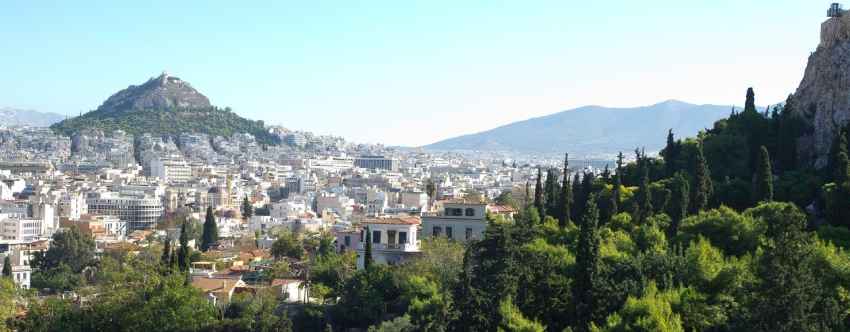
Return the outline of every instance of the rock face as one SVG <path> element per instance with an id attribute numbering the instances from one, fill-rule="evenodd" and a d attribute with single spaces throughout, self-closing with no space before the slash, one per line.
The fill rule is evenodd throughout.
<path id="1" fill-rule="evenodd" d="M 188 83 L 176 77 L 170 77 L 166 72 L 158 77 L 152 78 L 142 85 L 129 87 L 116 93 L 107 99 L 97 110 L 107 112 L 122 112 L 130 110 L 145 109 L 197 108 L 209 108 L 211 104 L 208 98 L 196 90 Z"/>
<path id="2" fill-rule="evenodd" d="M 798 148 L 804 158 L 819 168 L 826 165 L 829 151 L 837 132 L 850 122 L 850 13 L 845 13 L 840 17 L 832 17 L 822 24 L 820 44 L 815 52 L 810 55 L 804 76 L 793 98 L 793 111 L 803 117 L 811 127 L 811 134 L 801 139 Z"/>

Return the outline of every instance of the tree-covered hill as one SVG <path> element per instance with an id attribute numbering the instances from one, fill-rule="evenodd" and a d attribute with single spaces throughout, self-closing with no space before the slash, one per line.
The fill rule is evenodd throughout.
<path id="1" fill-rule="evenodd" d="M 263 121 L 254 121 L 243 118 L 233 112 L 228 108 L 209 107 L 203 108 L 136 109 L 130 112 L 115 113 L 106 111 L 94 111 L 75 118 L 65 120 L 50 126 L 54 131 L 69 136 L 84 130 L 100 130 L 107 132 L 122 130 L 129 134 L 138 135 L 146 133 L 163 136 L 177 136 L 182 133 L 200 133 L 228 137 L 236 133 L 246 133 L 254 135 L 259 143 L 272 145 L 281 143 L 279 137 L 271 134 L 266 130 Z"/>
<path id="2" fill-rule="evenodd" d="M 228 108 L 219 108 L 212 105 L 207 97 L 202 94 L 187 82 L 163 72 L 161 76 L 151 78 L 140 86 L 132 85 L 115 93 L 94 111 L 55 124 L 50 127 L 55 131 L 69 136 L 81 131 L 96 130 L 107 132 L 122 130 L 132 135 L 149 134 L 161 136 L 176 136 L 183 133 L 201 133 L 211 135 L 228 137 L 237 133 L 250 133 L 262 144 L 274 145 L 280 143 L 279 137 L 268 133 L 262 121 L 254 121 L 246 119 L 234 113 Z"/>

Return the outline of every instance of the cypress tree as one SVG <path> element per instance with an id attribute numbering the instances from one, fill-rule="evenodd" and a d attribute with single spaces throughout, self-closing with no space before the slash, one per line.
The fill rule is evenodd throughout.
<path id="1" fill-rule="evenodd" d="M 552 216 L 557 218 L 558 214 L 558 207 L 559 203 L 558 196 L 560 190 L 558 182 L 558 173 L 554 168 L 550 168 L 547 172 L 547 176 L 545 182 L 544 191 L 545 195 L 544 200 L 544 204 L 546 212 L 546 215 Z"/>
<path id="2" fill-rule="evenodd" d="M 168 237 L 167 234 L 164 242 L 163 249 L 163 250 L 161 258 L 161 262 L 164 266 L 168 266 L 171 258 L 172 250 L 171 245 L 171 241 Z"/>
<path id="3" fill-rule="evenodd" d="M 241 210 L 243 218 L 248 219 L 252 217 L 254 212 L 253 207 L 249 200 L 247 195 L 245 195 L 242 203 Z"/>
<path id="4" fill-rule="evenodd" d="M 668 214 L 671 218 L 671 222 L 668 232 L 668 239 L 672 240 L 678 233 L 679 226 L 687 214 L 689 204 L 690 190 L 687 178 L 682 173 L 678 173 L 673 177 L 671 192 L 671 201 L 668 205 Z"/>
<path id="5" fill-rule="evenodd" d="M 761 146 L 759 160 L 756 172 L 753 177 L 753 201 L 757 203 L 760 202 L 768 202 L 773 200 L 773 178 L 769 153 L 765 146 Z"/>
<path id="6" fill-rule="evenodd" d="M 845 170 L 842 172 L 837 172 L 834 187 L 827 202 L 827 213 L 830 221 L 833 225 L 850 226 L 850 204 L 845 203 L 850 201 L 850 160 L 847 153 L 843 151 L 838 154 L 836 168 Z"/>
<path id="7" fill-rule="evenodd" d="M 188 236 L 187 225 L 188 221 L 184 221 L 181 226 L 181 229 L 179 239 L 180 246 L 177 259 L 179 267 L 181 271 L 188 271 L 189 267 L 189 253 Z"/>
<path id="8" fill-rule="evenodd" d="M 637 198 L 638 202 L 638 209 L 637 213 L 638 215 L 636 219 L 638 223 L 642 224 L 646 222 L 647 218 L 653 213 L 652 201 L 652 197 L 649 186 L 650 182 L 649 175 L 648 161 L 645 156 L 639 162 L 639 167 L 642 174 Z"/>
<path id="9" fill-rule="evenodd" d="M 364 257 L 364 269 L 368 269 L 372 266 L 373 262 L 372 249 L 372 236 L 370 228 L 367 225 L 366 230 L 365 242 L 366 242 L 364 246 L 365 250 Z"/>
<path id="10" fill-rule="evenodd" d="M 10 257 L 9 255 L 6 255 L 4 259 L 3 267 L 2 272 L 3 277 L 11 278 L 12 276 L 12 266 L 11 262 Z"/>
<path id="11" fill-rule="evenodd" d="M 536 182 L 534 196 L 534 206 L 542 220 L 545 216 L 544 195 L 544 191 L 542 181 L 542 170 L 538 167 L 537 177 Z"/>
<path id="12" fill-rule="evenodd" d="M 203 229 L 201 246 L 201 250 L 206 252 L 212 245 L 218 241 L 218 231 L 212 207 L 208 207 L 207 210 L 204 224 L 203 225 Z"/>
<path id="13" fill-rule="evenodd" d="M 619 213 L 620 205 L 620 201 L 622 182 L 622 168 L 624 161 L 624 157 L 622 152 L 618 152 L 617 161 L 616 173 L 614 176 L 614 181 L 612 189 L 612 194 L 610 198 L 610 202 L 609 207 L 610 211 L 609 215 L 612 217 Z"/>
<path id="14" fill-rule="evenodd" d="M 752 87 L 749 87 L 747 91 L 746 96 L 744 112 L 748 112 L 749 111 L 753 112 L 757 112 L 755 105 L 754 96 L 754 91 Z"/>
<path id="15" fill-rule="evenodd" d="M 692 172 L 693 178 L 693 191 L 691 203 L 691 213 L 696 213 L 707 208 L 709 199 L 712 191 L 712 183 L 710 177 L 710 172 L 703 153 L 703 149 L 701 143 L 699 143 L 694 159 Z"/>
<path id="16" fill-rule="evenodd" d="M 586 195 L 583 191 L 582 183 L 582 179 L 579 172 L 575 172 L 572 182 L 573 202 L 572 211 L 571 215 L 576 217 L 580 223 L 580 218 L 583 214 L 583 207 L 586 203 Z"/>
<path id="17" fill-rule="evenodd" d="M 571 212 L 573 196 L 569 173 L 569 169 L 568 154 L 566 154 L 564 162 L 563 181 L 561 187 L 561 191 L 559 199 L 558 214 L 559 226 L 562 228 L 566 227 L 571 221 Z"/>
<path id="18" fill-rule="evenodd" d="M 596 299 L 597 280 L 599 273 L 599 251 L 600 235 L 597 228 L 598 224 L 598 212 L 595 194 L 590 194 L 586 204 L 586 212 L 583 216 L 577 245 L 575 279 L 572 290 L 573 293 L 575 331 L 588 331 L 589 325 L 598 318 Z"/>
<path id="19" fill-rule="evenodd" d="M 668 132 L 667 141 L 666 147 L 664 149 L 662 154 L 665 165 L 665 171 L 667 176 L 673 176 L 677 170 L 676 167 L 676 162 L 678 158 L 679 154 L 679 143 L 675 141 L 674 135 L 671 128 Z"/>

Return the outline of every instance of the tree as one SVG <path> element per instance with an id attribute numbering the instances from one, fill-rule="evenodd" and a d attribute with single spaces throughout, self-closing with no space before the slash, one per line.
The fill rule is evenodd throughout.
<path id="1" fill-rule="evenodd" d="M 88 266 L 90 266 L 94 263 L 95 249 L 95 243 L 93 238 L 82 233 L 78 227 L 72 227 L 65 231 L 55 233 L 50 247 L 41 258 L 33 261 L 33 265 L 37 266 L 40 271 L 47 271 L 58 267 L 61 265 L 67 265 L 72 272 L 78 273 Z"/>
<path id="2" fill-rule="evenodd" d="M 582 178 L 580 172 L 576 172 L 573 177 L 572 183 L 573 203 L 571 214 L 573 216 L 579 221 L 584 212 L 584 206 L 586 203 L 588 193 L 584 193 L 582 185 Z"/>
<path id="3" fill-rule="evenodd" d="M 556 217 L 557 219 L 559 209 L 558 211 L 559 200 L 558 195 L 560 190 L 559 185 L 557 180 L 558 176 L 558 172 L 553 168 L 547 169 L 547 176 L 545 181 L 544 190 L 544 206 L 546 213 L 546 215 Z"/>
<path id="4" fill-rule="evenodd" d="M 249 200 L 247 195 L 245 195 L 242 202 L 241 210 L 243 218 L 248 219 L 252 217 L 254 213 L 254 209 L 253 206 Z"/>
<path id="5" fill-rule="evenodd" d="M 304 255 L 304 247 L 296 234 L 287 230 L 285 230 L 278 233 L 278 238 L 272 243 L 271 253 L 275 258 L 280 259 L 286 257 L 297 259 L 301 259 Z"/>
<path id="6" fill-rule="evenodd" d="M 178 253 L 177 258 L 179 269 L 182 271 L 188 271 L 190 264 L 189 259 L 190 249 L 188 244 L 189 238 L 187 227 L 188 219 L 181 224 L 181 229 L 179 239 L 180 248 L 178 249 Z"/>
<path id="7" fill-rule="evenodd" d="M 768 150 L 765 146 L 761 146 L 760 150 L 761 150 L 757 167 L 756 172 L 753 177 L 753 182 L 752 180 L 753 188 L 752 193 L 754 202 L 768 202 L 773 200 L 773 174 L 771 168 L 771 162 Z"/>
<path id="8" fill-rule="evenodd" d="M 762 245 L 764 252 L 758 259 L 755 271 L 759 281 L 754 289 L 753 302 L 750 307 L 752 317 L 748 328 L 754 331 L 819 331 L 827 328 L 819 323 L 825 318 L 818 311 L 818 299 L 825 295 L 821 289 L 812 269 L 811 262 L 813 255 L 813 237 L 805 231 L 806 216 L 791 203 L 767 203 L 747 212 L 767 226 L 765 241 Z"/>
<path id="9" fill-rule="evenodd" d="M 693 177 L 693 197 L 691 201 L 691 213 L 696 213 L 707 208 L 709 199 L 712 193 L 712 184 L 707 163 L 703 153 L 702 144 L 698 144 L 696 152 L 694 156 L 693 164 L 691 173 Z"/>
<path id="10" fill-rule="evenodd" d="M 620 208 L 620 199 L 622 187 L 622 177 L 624 158 L 622 152 L 619 152 L 617 157 L 616 174 L 614 175 L 614 179 L 611 197 L 610 195 L 609 211 L 608 215 L 612 217 L 618 213 Z M 607 220 L 606 223 L 610 221 L 611 220 Z"/>
<path id="11" fill-rule="evenodd" d="M 850 226 L 850 204 L 846 203 L 850 201 L 850 160 L 847 153 L 842 150 L 837 158 L 836 169 L 844 170 L 841 172 L 836 172 L 835 178 L 835 182 L 826 185 L 826 206 L 827 216 L 833 225 Z"/>
<path id="12" fill-rule="evenodd" d="M 744 112 L 757 112 L 754 99 L 754 91 L 752 87 L 749 87 L 746 93 L 746 98 L 745 103 Z"/>
<path id="13" fill-rule="evenodd" d="M 429 206 L 432 206 L 433 203 L 436 198 L 437 192 L 437 188 L 434 182 L 431 178 L 426 179 L 425 189 L 427 196 L 428 194 L 429 202 Z"/>
<path id="14" fill-rule="evenodd" d="M 572 186 L 571 186 L 569 174 L 569 167 L 568 154 L 566 154 L 564 162 L 563 179 L 561 187 L 561 192 L 559 196 L 558 212 L 557 214 L 560 228 L 565 228 L 571 221 L 571 211 L 573 200 Z"/>
<path id="15" fill-rule="evenodd" d="M 537 210 L 542 220 L 544 217 L 546 212 L 545 209 L 544 194 L 544 190 L 542 182 L 542 170 L 539 166 L 537 172 L 537 177 L 535 186 L 534 199 L 534 206 Z"/>
<path id="16" fill-rule="evenodd" d="M 211 246 L 215 244 L 218 240 L 218 229 L 212 207 L 209 206 L 206 212 L 205 221 L 203 225 L 203 229 L 200 249 L 203 251 L 208 251 Z"/>
<path id="17" fill-rule="evenodd" d="M 546 330 L 544 326 L 538 322 L 527 319 L 512 301 L 511 297 L 507 297 L 500 302 L 499 309 L 499 313 L 502 318 L 497 330 L 499 332 L 542 332 Z"/>
<path id="18" fill-rule="evenodd" d="M 663 159 L 665 163 L 665 171 L 667 176 L 673 176 L 677 170 L 676 165 L 681 147 L 679 146 L 682 144 L 676 141 L 673 133 L 671 128 L 668 132 L 667 140 L 667 144 L 662 153 Z"/>
<path id="19" fill-rule="evenodd" d="M 636 220 L 639 224 L 645 224 L 647 219 L 653 214 L 652 197 L 650 189 L 649 169 L 648 165 L 649 161 L 646 157 L 642 157 L 638 162 L 640 166 L 639 167 L 641 171 L 641 180 L 638 193 L 638 208 Z"/>
<path id="20" fill-rule="evenodd" d="M 2 271 L 2 276 L 7 278 L 11 278 L 12 276 L 12 267 L 11 260 L 9 255 L 4 256 L 4 261 Z"/>
<path id="21" fill-rule="evenodd" d="M 586 211 L 581 224 L 577 247 L 575 270 L 575 277 L 573 287 L 574 319 L 576 331 L 587 331 L 591 323 L 598 319 L 595 290 L 597 285 L 597 278 L 599 274 L 599 264 L 600 260 L 599 253 L 600 235 L 597 228 L 598 218 L 598 212 L 595 194 L 590 194 L 586 206 Z"/>
<path id="22" fill-rule="evenodd" d="M 161 257 L 161 263 L 164 265 L 162 266 L 166 266 L 170 265 L 171 256 L 172 254 L 171 241 L 168 237 L 167 234 L 163 245 L 163 251 Z"/>
<path id="23" fill-rule="evenodd" d="M 366 233 L 365 240 L 364 266 L 364 269 L 368 269 L 372 266 L 373 262 L 372 243 L 372 236 L 371 232 L 370 227 L 367 226 L 365 230 Z"/>
<path id="24" fill-rule="evenodd" d="M 682 173 L 677 173 L 674 177 L 671 186 L 671 201 L 668 205 L 668 209 L 667 213 L 670 217 L 671 221 L 668 232 L 668 239 L 673 239 L 678 233 L 678 228 L 682 221 L 687 215 L 689 203 L 690 192 L 688 180 L 686 178 Z"/>

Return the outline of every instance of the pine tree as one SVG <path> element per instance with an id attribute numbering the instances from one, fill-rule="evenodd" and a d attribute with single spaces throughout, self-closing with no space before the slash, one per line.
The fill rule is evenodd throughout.
<path id="1" fill-rule="evenodd" d="M 668 205 L 668 215 L 670 216 L 671 222 L 668 231 L 668 239 L 673 240 L 678 233 L 679 226 L 687 214 L 689 204 L 690 192 L 689 184 L 687 178 L 682 173 L 678 173 L 673 177 L 671 192 L 671 201 Z"/>
<path id="2" fill-rule="evenodd" d="M 832 224 L 841 226 L 850 227 L 850 204 L 845 202 L 850 202 L 850 159 L 847 152 L 841 151 L 838 156 L 836 165 L 836 169 L 842 169 L 844 172 L 837 172 L 835 178 L 834 186 L 831 191 L 826 203 L 827 216 Z"/>
<path id="3" fill-rule="evenodd" d="M 693 190 L 691 204 L 691 213 L 696 213 L 707 208 L 708 206 L 709 199 L 712 193 L 712 184 L 710 176 L 710 172 L 706 161 L 703 152 L 702 144 L 700 143 L 697 148 L 694 158 L 692 173 L 693 179 Z"/>
<path id="4" fill-rule="evenodd" d="M 364 269 L 368 269 L 372 266 L 373 262 L 372 247 L 372 236 L 371 232 L 370 227 L 367 226 L 365 230 L 366 231 L 364 249 L 365 247 L 364 260 Z"/>
<path id="5" fill-rule="evenodd" d="M 575 276 L 573 287 L 574 313 L 575 331 L 587 331 L 591 322 L 595 321 L 598 317 L 596 299 L 597 280 L 599 273 L 599 251 L 600 235 L 597 228 L 598 220 L 598 213 L 595 194 L 590 194 L 586 204 L 586 212 L 582 220 L 577 246 Z"/>
<path id="6" fill-rule="evenodd" d="M 188 271 L 190 263 L 189 260 L 189 251 L 190 249 L 188 244 L 189 238 L 188 240 L 189 235 L 187 229 L 187 225 L 188 221 L 184 221 L 181 226 L 179 241 L 180 246 L 177 259 L 179 268 L 182 271 Z"/>
<path id="7" fill-rule="evenodd" d="M 4 256 L 4 264 L 2 269 L 2 273 L 3 277 L 11 278 L 12 276 L 12 265 L 11 260 L 9 255 Z"/>
<path id="8" fill-rule="evenodd" d="M 544 191 L 542 181 L 542 170 L 538 167 L 537 177 L 536 182 L 534 196 L 534 207 L 538 212 L 542 220 L 545 216 L 544 195 Z"/>
<path id="9" fill-rule="evenodd" d="M 765 146 L 761 146 L 760 151 L 761 149 L 757 170 L 753 177 L 753 201 L 757 203 L 760 202 L 768 202 L 773 200 L 773 178 L 769 153 Z"/>
<path id="10" fill-rule="evenodd" d="M 206 213 L 205 221 L 203 225 L 202 240 L 200 248 L 204 252 L 208 251 L 210 247 L 218 241 L 218 229 L 216 223 L 215 217 L 213 212 L 212 207 L 208 207 Z"/>
<path id="11" fill-rule="evenodd" d="M 559 199 L 558 212 L 558 216 L 559 226 L 562 228 L 566 227 L 571 221 L 571 212 L 573 196 L 569 173 L 569 169 L 568 154 L 566 154 L 564 162 L 563 181 L 561 187 L 561 191 Z"/>
<path id="12" fill-rule="evenodd" d="M 252 217 L 254 213 L 253 205 L 251 203 L 247 195 L 245 195 L 242 203 L 241 210 L 243 218 L 248 219 Z"/>

